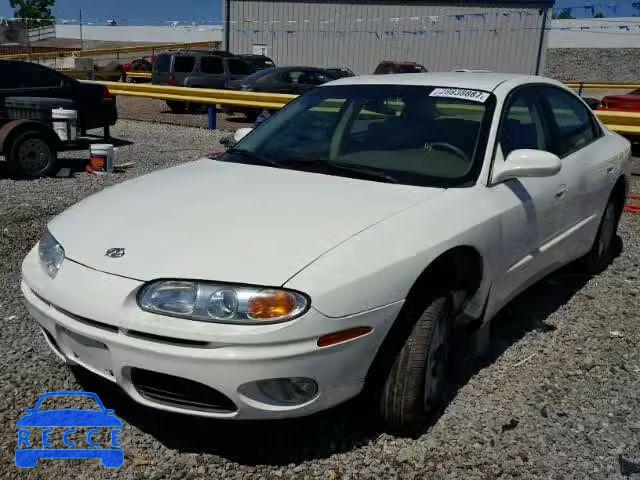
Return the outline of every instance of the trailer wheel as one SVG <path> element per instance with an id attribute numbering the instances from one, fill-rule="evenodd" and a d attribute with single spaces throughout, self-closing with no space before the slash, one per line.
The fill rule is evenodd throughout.
<path id="1" fill-rule="evenodd" d="M 57 153 L 55 148 L 47 136 L 40 132 L 31 130 L 22 133 L 17 136 L 9 147 L 7 159 L 12 170 L 18 175 L 28 178 L 35 178 L 50 175 L 55 169 L 57 162 Z"/>

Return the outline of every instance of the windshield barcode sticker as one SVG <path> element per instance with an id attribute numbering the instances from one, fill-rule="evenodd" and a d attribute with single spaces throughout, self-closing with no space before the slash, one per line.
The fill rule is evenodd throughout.
<path id="1" fill-rule="evenodd" d="M 465 89 L 453 88 L 436 88 L 428 95 L 432 97 L 437 97 L 456 98 L 468 100 L 483 103 L 489 98 L 490 94 L 486 92 L 481 92 L 481 91 Z"/>

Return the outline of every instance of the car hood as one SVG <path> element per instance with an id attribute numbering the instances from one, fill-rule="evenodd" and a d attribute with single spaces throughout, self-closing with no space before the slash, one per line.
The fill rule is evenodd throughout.
<path id="1" fill-rule="evenodd" d="M 23 416 L 16 424 L 17 427 L 121 427 L 123 424 L 117 417 L 100 412 L 84 410 L 64 409 L 39 412 Z"/>
<path id="2" fill-rule="evenodd" d="M 109 188 L 80 202 L 54 219 L 49 226 L 51 233 L 63 246 L 67 258 L 97 270 L 145 281 L 160 278 L 191 278 L 268 285 L 280 285 L 328 250 L 357 233 L 405 208 L 439 193 L 442 189 L 407 186 L 298 171 L 201 159 L 197 161 L 153 173 Z M 105 256 L 110 248 L 125 248 L 125 255 L 120 258 Z"/>

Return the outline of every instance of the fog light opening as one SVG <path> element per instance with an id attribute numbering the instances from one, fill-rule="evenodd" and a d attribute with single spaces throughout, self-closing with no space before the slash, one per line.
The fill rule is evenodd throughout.
<path id="1" fill-rule="evenodd" d="M 370 334 L 374 329 L 370 327 L 358 327 L 333 333 L 320 337 L 317 342 L 318 347 L 327 347 L 353 340 Z"/>
<path id="2" fill-rule="evenodd" d="M 257 381 L 241 386 L 239 392 L 255 400 L 273 404 L 287 406 L 303 404 L 313 399 L 318 393 L 318 385 L 313 379 L 301 377 L 293 377 L 289 378 L 281 378 L 269 379 Z"/>

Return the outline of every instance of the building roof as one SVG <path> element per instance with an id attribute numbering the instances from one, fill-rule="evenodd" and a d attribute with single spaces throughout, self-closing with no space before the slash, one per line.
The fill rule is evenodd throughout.
<path id="1" fill-rule="evenodd" d="M 496 0 L 492 2 L 488 2 L 485 0 L 437 0 L 433 2 L 425 2 L 425 0 L 403 0 L 398 3 L 420 3 L 434 5 L 457 6 L 462 7 L 476 4 L 484 6 L 491 4 L 491 7 L 517 6 L 524 7 L 553 7 L 555 0 Z M 355 3 L 367 3 L 371 5 L 378 3 L 388 4 L 389 1 L 370 0 L 366 2 L 362 2 L 358 0 L 338 0 L 338 3 L 344 3 L 348 4 Z M 281 1 L 308 3 L 308 0 L 258 0 L 256 1 L 283 2 Z M 243 0 L 225 0 L 228 1 L 245 1 Z"/>
<path id="2" fill-rule="evenodd" d="M 347 77 L 324 84 L 328 86 L 343 85 L 362 85 L 367 84 L 390 85 L 417 85 L 471 89 L 489 91 L 495 90 L 499 85 L 508 81 L 514 81 L 519 83 L 538 82 L 558 83 L 553 80 L 542 77 L 516 74 L 463 72 L 430 72 L 428 73 L 416 73 L 369 75 Z"/>

